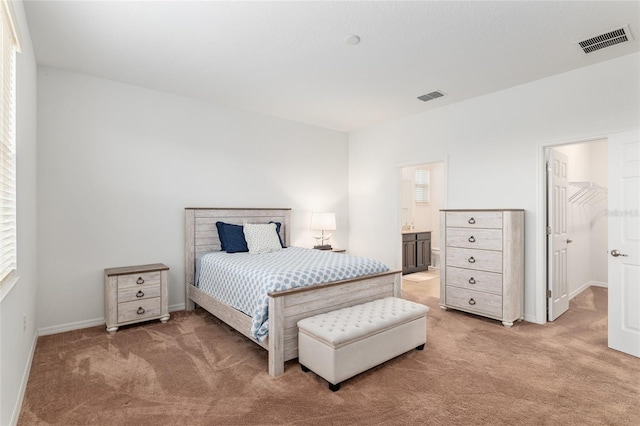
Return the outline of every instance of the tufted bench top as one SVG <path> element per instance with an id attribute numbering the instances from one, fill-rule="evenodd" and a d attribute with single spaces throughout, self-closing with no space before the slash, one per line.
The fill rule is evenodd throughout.
<path id="1" fill-rule="evenodd" d="M 329 312 L 300 320 L 297 324 L 300 331 L 316 338 L 331 346 L 336 347 L 359 340 L 421 317 L 425 317 L 429 310 L 427 306 L 410 301 L 394 297 L 385 298 Z"/>

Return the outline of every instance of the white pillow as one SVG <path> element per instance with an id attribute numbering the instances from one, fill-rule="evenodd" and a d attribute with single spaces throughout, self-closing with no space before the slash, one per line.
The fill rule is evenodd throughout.
<path id="1" fill-rule="evenodd" d="M 275 223 L 270 223 L 268 224 L 244 224 L 243 230 L 245 238 L 250 254 L 259 254 L 277 251 L 282 249 L 279 238 L 278 237 Z"/>

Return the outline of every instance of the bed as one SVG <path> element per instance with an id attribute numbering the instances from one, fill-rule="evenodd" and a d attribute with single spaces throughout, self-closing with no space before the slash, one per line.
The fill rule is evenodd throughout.
<path id="1" fill-rule="evenodd" d="M 196 272 L 196 260 L 204 253 L 220 251 L 220 242 L 216 225 L 218 221 L 234 224 L 279 222 L 281 239 L 285 245 L 289 246 L 290 209 L 273 209 L 185 208 L 185 284 L 186 310 L 193 310 L 197 304 L 268 351 L 268 371 L 271 376 L 283 375 L 285 362 L 298 357 L 298 337 L 297 322 L 303 318 L 389 296 L 401 297 L 401 271 L 390 271 L 344 280 L 272 292 L 268 292 L 268 336 L 262 342 L 251 335 L 252 317 L 233 307 L 211 296 L 194 285 Z"/>

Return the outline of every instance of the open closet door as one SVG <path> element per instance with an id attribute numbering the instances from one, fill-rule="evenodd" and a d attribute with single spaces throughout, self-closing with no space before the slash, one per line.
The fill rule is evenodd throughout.
<path id="1" fill-rule="evenodd" d="M 608 278 L 608 347 L 640 358 L 640 149 L 640 130 L 611 136 L 609 140 L 609 198 L 608 237 L 609 243 Z"/>
<path id="2" fill-rule="evenodd" d="M 567 263 L 568 232 L 567 215 L 568 158 L 565 154 L 553 149 L 548 150 L 547 173 L 547 274 L 548 290 L 547 294 L 548 320 L 553 321 L 568 310 L 569 305 Z"/>

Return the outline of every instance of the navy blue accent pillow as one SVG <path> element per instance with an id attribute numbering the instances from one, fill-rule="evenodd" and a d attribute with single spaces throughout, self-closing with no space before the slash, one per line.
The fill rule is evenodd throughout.
<path id="1" fill-rule="evenodd" d="M 276 229 L 279 240 L 282 247 L 282 248 L 286 248 L 286 247 L 282 239 L 280 232 L 281 227 L 281 223 L 279 222 L 271 221 L 268 223 L 272 223 L 276 224 Z"/>
<path id="2" fill-rule="evenodd" d="M 245 239 L 242 225 L 235 225 L 217 221 L 216 225 L 218 228 L 219 236 L 221 240 L 221 245 L 223 245 L 224 249 L 227 253 L 248 252 L 249 250 Z M 217 224 L 220 223 L 220 226 Z"/>
<path id="3" fill-rule="evenodd" d="M 225 241 L 224 237 L 223 228 L 224 223 L 219 221 L 217 223 L 216 221 L 216 226 L 218 233 L 219 238 L 221 245 L 221 251 L 225 251 Z"/>

